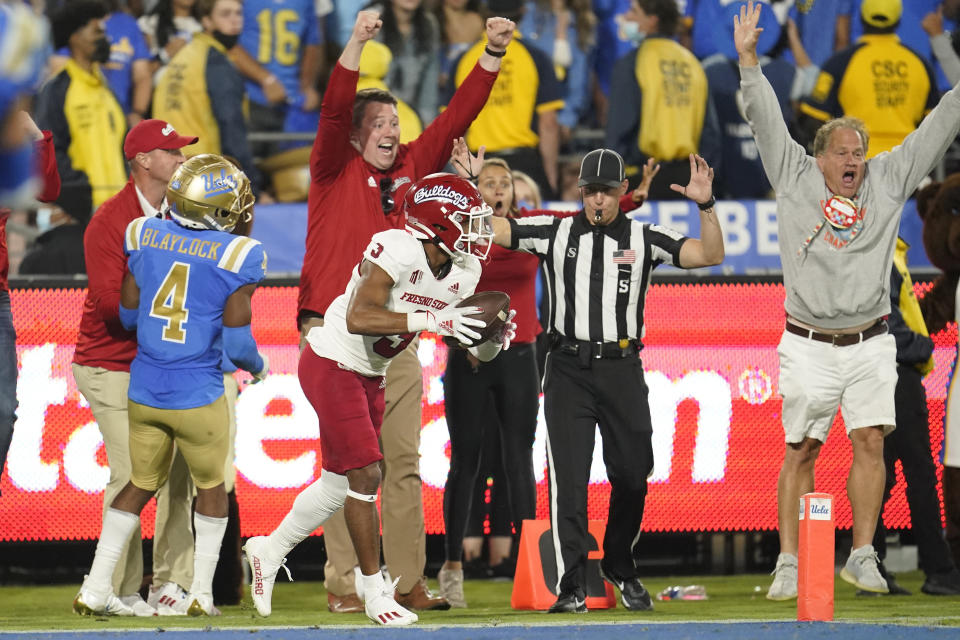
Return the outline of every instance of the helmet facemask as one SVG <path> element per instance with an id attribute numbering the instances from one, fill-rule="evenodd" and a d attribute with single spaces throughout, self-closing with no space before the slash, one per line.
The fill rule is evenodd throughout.
<path id="1" fill-rule="evenodd" d="M 485 204 L 481 207 L 473 207 L 469 212 L 459 211 L 450 215 L 451 221 L 459 227 L 461 233 L 453 248 L 457 252 L 474 255 L 481 260 L 485 260 L 492 245 L 494 234 L 491 222 L 493 211 L 489 205 Z"/>

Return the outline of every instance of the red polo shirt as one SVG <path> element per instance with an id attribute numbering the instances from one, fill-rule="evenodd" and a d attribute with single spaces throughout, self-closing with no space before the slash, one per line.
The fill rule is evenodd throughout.
<path id="1" fill-rule="evenodd" d="M 488 72 L 477 65 L 454 95 L 447 109 L 413 142 L 400 145 L 394 165 L 387 171 L 378 170 L 363 160 L 362 155 L 349 143 L 358 73 L 344 68 L 338 63 L 332 72 L 324 97 L 319 125 L 310 160 L 311 183 L 308 198 L 308 224 L 305 255 L 300 282 L 298 312 L 308 311 L 323 314 L 331 302 L 344 291 L 352 270 L 373 234 L 392 228 L 402 228 L 405 222 L 402 209 L 404 195 L 412 182 L 442 169 L 449 159 L 454 138 L 462 136 L 483 107 L 497 76 L 497 72 Z M 396 187 L 392 194 L 396 205 L 391 214 L 384 215 L 381 205 L 380 179 L 390 177 Z"/>
<path id="2" fill-rule="evenodd" d="M 127 371 L 137 351 L 136 332 L 125 331 L 119 319 L 120 288 L 128 266 L 124 248 L 124 232 L 131 221 L 144 215 L 133 182 L 131 178 L 126 186 L 99 207 L 84 232 L 84 247 L 88 278 L 88 285 L 74 358 L 76 364 L 93 367 L 100 367 L 114 371 Z"/>

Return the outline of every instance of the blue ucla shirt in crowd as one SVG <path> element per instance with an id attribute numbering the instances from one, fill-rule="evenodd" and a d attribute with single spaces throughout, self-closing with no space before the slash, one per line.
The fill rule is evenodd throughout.
<path id="1" fill-rule="evenodd" d="M 321 44 L 315 9 L 315 0 L 246 0 L 243 4 L 244 26 L 239 42 L 253 57 L 282 83 L 289 99 L 300 94 L 300 67 L 305 46 Z M 264 105 L 268 102 L 260 85 L 247 80 L 246 89 L 249 100 Z"/>
<path id="2" fill-rule="evenodd" d="M 115 12 L 108 16 L 105 27 L 106 33 L 111 46 L 110 60 L 101 67 L 110 87 L 125 113 L 129 113 L 131 109 L 132 93 L 132 64 L 138 60 L 148 60 L 151 54 L 135 18 L 125 13 Z"/>

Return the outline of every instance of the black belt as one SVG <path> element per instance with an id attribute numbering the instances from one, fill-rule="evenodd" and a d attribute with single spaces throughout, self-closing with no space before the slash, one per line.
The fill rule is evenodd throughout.
<path id="1" fill-rule="evenodd" d="M 888 327 L 885 319 L 881 319 L 862 332 L 849 334 L 828 334 L 806 329 L 787 321 L 785 328 L 787 332 L 806 338 L 813 340 L 831 344 L 835 346 L 847 346 L 854 345 L 876 336 L 888 333 Z"/>
<path id="2" fill-rule="evenodd" d="M 637 356 L 638 346 L 636 339 L 623 339 L 617 342 L 595 342 L 572 339 L 558 335 L 554 339 L 554 348 L 571 355 L 589 354 L 591 359 L 618 359 Z"/>

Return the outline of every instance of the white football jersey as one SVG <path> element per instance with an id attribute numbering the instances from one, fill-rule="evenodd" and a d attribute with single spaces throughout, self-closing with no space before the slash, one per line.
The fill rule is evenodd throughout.
<path id="1" fill-rule="evenodd" d="M 402 229 L 393 229 L 374 234 L 362 258 L 380 267 L 395 281 L 386 305 L 387 310 L 402 313 L 442 309 L 474 293 L 481 274 L 481 263 L 474 255 L 462 255 L 463 259 L 455 260 L 445 277 L 437 280 L 430 268 L 421 242 Z M 360 279 L 360 264 L 358 264 L 345 291 L 331 303 L 324 318 L 324 325 L 312 328 L 306 339 L 317 355 L 336 361 L 346 368 L 366 376 L 383 376 L 391 359 L 404 350 L 415 337 L 415 333 L 387 336 L 367 336 L 349 333 L 346 326 L 346 314 L 349 301 Z"/>

